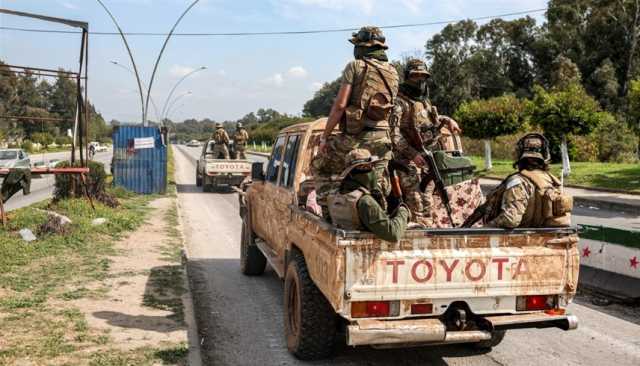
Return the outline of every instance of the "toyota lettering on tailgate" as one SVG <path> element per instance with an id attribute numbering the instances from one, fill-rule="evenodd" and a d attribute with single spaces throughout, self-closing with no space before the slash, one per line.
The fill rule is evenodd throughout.
<path id="1" fill-rule="evenodd" d="M 472 258 L 468 259 L 436 259 L 406 260 L 402 259 L 382 260 L 386 272 L 391 274 L 390 278 L 392 284 L 412 282 L 420 284 L 432 282 L 462 282 L 467 281 L 476 282 L 484 280 L 489 272 L 496 274 L 490 279 L 500 281 L 508 281 L 517 280 L 528 273 L 527 258 L 496 257 L 491 259 Z"/>

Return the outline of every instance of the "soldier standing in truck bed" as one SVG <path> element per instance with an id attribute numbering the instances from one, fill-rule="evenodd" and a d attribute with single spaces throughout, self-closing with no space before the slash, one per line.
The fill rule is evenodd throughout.
<path id="1" fill-rule="evenodd" d="M 230 140 L 228 135 L 224 129 L 222 123 L 216 123 L 216 129 L 212 137 L 215 143 L 213 151 L 214 158 L 219 159 L 229 159 L 229 154 L 228 145 Z"/>
<path id="2" fill-rule="evenodd" d="M 348 40 L 354 45 L 354 60 L 348 63 L 343 72 L 342 84 L 331 110 L 326 126 L 321 138 L 319 152 L 312 164 L 319 204 L 326 207 L 326 197 L 328 193 L 336 190 L 339 183 L 331 181 L 331 176 L 339 174 L 346 168 L 345 157 L 352 149 L 363 148 L 382 159 L 376 167 L 382 188 L 388 195 L 390 189 L 386 167 L 392 156 L 388 121 L 398 89 L 398 78 L 397 71 L 389 62 L 385 51 L 388 47 L 385 42 L 385 38 L 380 29 L 376 27 L 363 27 Z M 333 134 L 334 128 L 340 123 L 340 133 Z"/>
<path id="3" fill-rule="evenodd" d="M 429 150 L 442 150 L 441 142 L 441 129 L 446 128 L 453 133 L 461 132 L 458 125 L 452 118 L 439 115 L 436 108 L 430 104 L 426 98 L 426 85 L 430 74 L 425 63 L 417 59 L 410 59 L 405 69 L 404 80 L 399 89 L 391 119 L 393 144 L 395 157 L 406 169 L 396 171 L 401 181 L 401 188 L 407 204 L 411 210 L 415 222 L 427 227 L 431 226 L 430 202 L 433 189 L 433 185 L 428 185 L 423 193 L 420 186 L 422 170 L 427 169 L 420 146 L 414 146 L 418 140 L 422 142 L 424 147 Z M 421 137 L 416 140 L 416 136 Z"/>
<path id="4" fill-rule="evenodd" d="M 233 137 L 236 154 L 236 159 L 246 159 L 245 151 L 246 149 L 246 145 L 249 139 L 249 135 L 245 128 L 244 128 L 242 123 L 237 123 L 236 131 Z"/>

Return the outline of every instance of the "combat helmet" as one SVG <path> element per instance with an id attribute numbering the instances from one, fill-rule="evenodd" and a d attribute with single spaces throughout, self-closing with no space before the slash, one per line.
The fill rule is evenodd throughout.
<path id="1" fill-rule="evenodd" d="M 429 78 L 431 74 L 428 70 L 427 66 L 425 62 L 419 59 L 412 58 L 408 60 L 405 70 L 405 78 L 407 78 L 411 75 L 421 75 Z"/>
<path id="2" fill-rule="evenodd" d="M 549 142 L 542 134 L 536 133 L 529 133 L 521 138 L 517 143 L 517 160 L 519 161 L 523 159 L 530 158 L 538 159 L 546 165 L 550 160 Z"/>
<path id="3" fill-rule="evenodd" d="M 244 128 L 243 124 L 240 122 L 239 121 L 236 125 L 237 130 L 238 129 L 240 129 Z"/>
<path id="4" fill-rule="evenodd" d="M 364 26 L 357 32 L 352 33 L 352 38 L 349 39 L 349 41 L 356 46 L 364 46 L 369 47 L 377 45 L 384 49 L 388 49 L 388 47 L 385 43 L 386 39 L 382 32 L 380 28 L 373 26 Z"/>
<path id="5" fill-rule="evenodd" d="M 223 124 L 219 122 L 216 122 L 215 127 L 217 129 L 223 128 Z"/>
<path id="6" fill-rule="evenodd" d="M 345 164 L 347 167 L 340 176 L 341 181 L 351 172 L 356 168 L 365 169 L 372 169 L 376 162 L 381 161 L 376 155 L 372 156 L 369 150 L 365 149 L 355 149 L 350 151 L 345 158 Z"/>

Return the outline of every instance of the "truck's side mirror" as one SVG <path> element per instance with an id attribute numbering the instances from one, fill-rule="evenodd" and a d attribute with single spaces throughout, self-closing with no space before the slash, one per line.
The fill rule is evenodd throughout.
<path id="1" fill-rule="evenodd" d="M 264 167 L 264 162 L 253 162 L 252 164 L 252 168 L 251 173 L 252 181 L 264 181 L 265 179 L 264 170 L 263 165 Z"/>

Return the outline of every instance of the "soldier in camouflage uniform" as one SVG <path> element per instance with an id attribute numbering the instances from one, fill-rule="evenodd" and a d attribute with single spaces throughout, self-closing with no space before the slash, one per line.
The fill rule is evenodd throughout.
<path id="1" fill-rule="evenodd" d="M 326 197 L 331 191 L 335 191 L 339 184 L 330 178 L 346 168 L 345 157 L 352 149 L 363 148 L 382 159 L 376 167 L 383 191 L 388 195 L 390 188 L 386 167 L 392 156 L 388 121 L 398 89 L 398 77 L 396 69 L 389 63 L 385 51 L 388 47 L 385 43 L 385 38 L 380 29 L 376 27 L 363 27 L 348 40 L 354 45 L 354 60 L 348 63 L 343 72 L 341 87 L 332 107 L 326 126 L 321 138 L 319 153 L 312 163 L 312 169 L 316 182 L 318 201 L 322 206 L 326 206 Z M 340 133 L 333 134 L 334 128 L 340 124 Z"/>
<path id="2" fill-rule="evenodd" d="M 233 137 L 236 154 L 236 159 L 246 159 L 245 151 L 246 149 L 246 145 L 249 139 L 249 135 L 245 128 L 243 127 L 242 123 L 237 123 L 236 131 Z"/>
<path id="3" fill-rule="evenodd" d="M 364 149 L 356 149 L 347 154 L 345 161 L 348 166 L 341 175 L 341 184 L 338 192 L 328 196 L 328 207 L 333 223 L 338 227 L 349 230 L 364 230 L 372 232 L 379 238 L 387 241 L 396 242 L 404 235 L 410 215 L 408 208 L 404 205 L 399 206 L 393 215 L 389 215 L 380 203 L 384 198 L 378 183 L 377 173 L 375 169 L 376 157 L 372 157 L 369 151 Z"/>
<path id="4" fill-rule="evenodd" d="M 506 178 L 496 191 L 497 197 L 489 197 L 488 200 L 494 201 L 496 207 L 489 208 L 488 215 L 485 220 L 487 226 L 505 228 L 570 226 L 570 215 L 573 204 L 572 198 L 563 193 L 560 181 L 554 176 L 548 172 L 548 163 L 550 159 L 548 141 L 541 134 L 528 134 L 518 141 L 517 147 L 518 161 L 513 165 L 518 167 L 518 172 Z"/>
<path id="5" fill-rule="evenodd" d="M 391 119 L 393 144 L 395 158 L 406 167 L 406 171 L 398 170 L 397 173 L 401 181 L 401 187 L 407 204 L 411 210 L 415 222 L 428 227 L 431 227 L 430 200 L 435 185 L 429 183 L 424 192 L 419 188 L 423 169 L 428 169 L 420 150 L 411 144 L 415 141 L 411 136 L 419 136 L 427 150 L 441 150 L 440 141 L 441 134 L 440 130 L 445 127 L 454 132 L 460 132 L 458 125 L 453 119 L 438 114 L 436 107 L 432 106 L 426 98 L 426 83 L 430 75 L 424 62 L 417 59 L 409 59 L 405 71 L 404 80 L 399 89 Z"/>
<path id="6" fill-rule="evenodd" d="M 229 154 L 228 145 L 230 140 L 228 135 L 224 129 L 222 123 L 216 123 L 216 130 L 211 138 L 214 140 L 215 144 L 213 151 L 214 158 L 219 159 L 229 159 Z"/>

